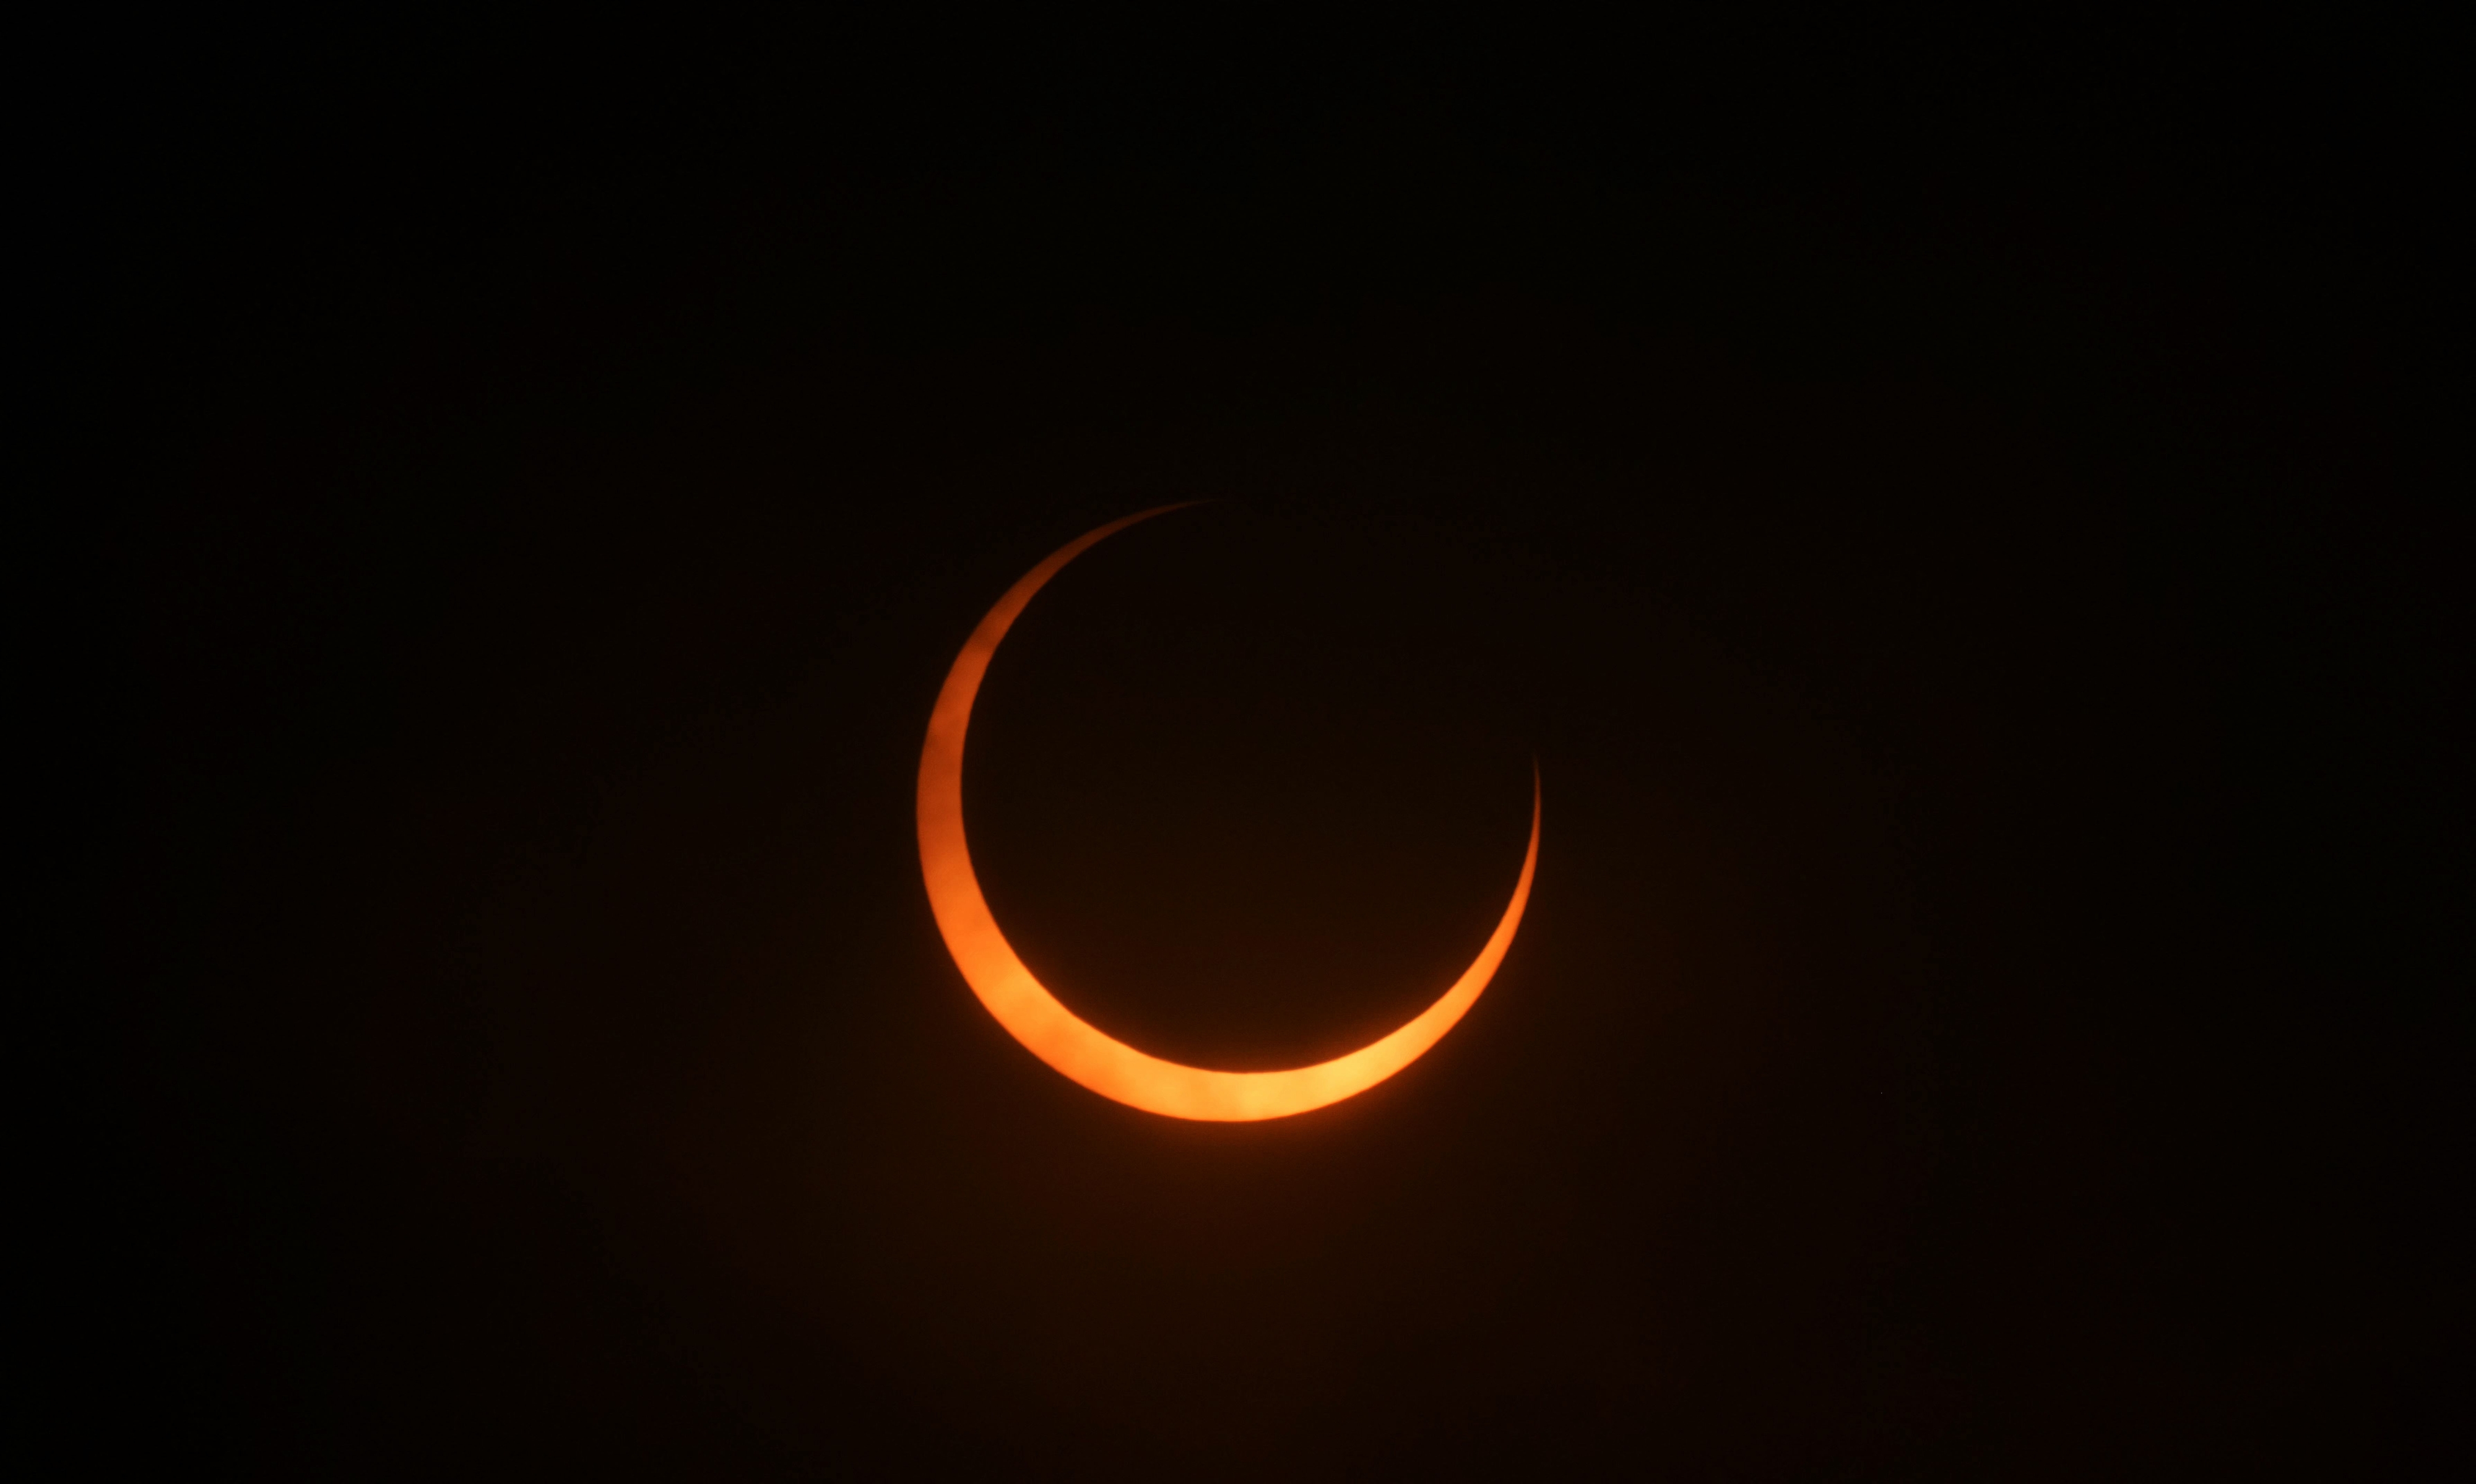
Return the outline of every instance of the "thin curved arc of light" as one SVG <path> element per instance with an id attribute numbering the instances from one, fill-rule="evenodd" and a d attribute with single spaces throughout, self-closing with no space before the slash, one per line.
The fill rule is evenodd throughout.
<path id="1" fill-rule="evenodd" d="M 1050 1067 L 1094 1092 L 1149 1112 L 1198 1121 L 1254 1121 L 1302 1113 L 1342 1101 L 1385 1080 L 1423 1055 L 1459 1021 L 1490 982 L 1515 936 L 1531 889 L 1539 852 L 1541 789 L 1535 765 L 1533 816 L 1525 858 L 1508 905 L 1491 936 L 1463 975 L 1420 1015 L 1375 1042 L 1337 1058 L 1297 1069 L 1257 1073 L 1208 1071 L 1151 1056 L 1115 1040 L 1072 1013 L 1024 966 L 993 918 L 972 866 L 962 814 L 962 757 L 971 711 L 993 654 L 1031 598 L 1071 560 L 1106 536 L 1184 504 L 1154 507 L 1102 526 L 1058 550 L 1014 584 L 975 629 L 953 666 L 933 708 L 918 781 L 918 829 L 924 876 L 940 933 L 974 993 L 999 1024 Z"/>

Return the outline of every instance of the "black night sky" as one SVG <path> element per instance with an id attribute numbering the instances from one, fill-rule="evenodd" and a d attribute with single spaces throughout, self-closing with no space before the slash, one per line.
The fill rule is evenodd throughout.
<path id="1" fill-rule="evenodd" d="M 2428 1286 L 2394 1245 L 2439 1203 L 2401 1185 L 2426 1085 L 2392 1071 L 2398 1013 L 2443 987 L 2409 948 L 2443 890 L 2389 866 L 2435 844 L 2443 700 L 2414 359 L 2416 89 L 2291 36 L 2273 67 L 2169 37 L 1874 36 L 1781 24 L 1512 46 L 1477 33 L 1409 44 L 737 35 L 203 30 L 155 56 L 169 82 L 130 178 L 145 229 L 117 248 L 145 430 L 104 543 L 124 658 L 113 800 L 116 1216 L 136 1241 L 104 1430 L 254 1478 L 2260 1478 L 2332 1446 L 2379 1476 L 2439 1397 L 2432 1361 L 2465 1288 Z M 987 895 L 1025 957 L 1089 1021 L 1158 1055 L 1231 1069 L 1294 1066 L 1363 1045 L 1432 1000 L 1487 935 L 1519 866 L 1536 759 L 1546 825 L 1530 914 L 1493 988 L 1433 1053 L 1359 1099 L 1270 1125 L 1183 1125 L 1106 1102 L 1039 1065 L 978 1008 L 944 951 L 920 883 L 911 792 L 929 705 L 963 636 L 1023 571 L 1104 520 L 1190 499 L 1068 567 L 1000 652 L 974 730 L 965 796 Z"/>

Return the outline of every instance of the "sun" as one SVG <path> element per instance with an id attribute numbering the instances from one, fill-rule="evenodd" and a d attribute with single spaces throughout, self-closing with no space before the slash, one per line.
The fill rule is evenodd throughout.
<path id="1" fill-rule="evenodd" d="M 972 709 L 986 670 L 1003 639 L 1032 598 L 1075 557 L 1116 532 L 1184 506 L 1171 505 L 1145 510 L 1100 527 L 1053 553 L 1011 587 L 976 628 L 953 663 L 935 703 L 919 769 L 917 813 L 921 863 L 935 920 L 953 958 L 981 1003 L 1013 1037 L 1055 1071 L 1096 1093 L 1151 1113 L 1191 1120 L 1239 1122 L 1286 1117 L 1328 1105 L 1374 1087 L 1419 1058 L 1457 1024 L 1489 984 L 1514 940 L 1532 888 L 1539 854 L 1542 790 L 1534 766 L 1533 817 L 1524 861 L 1508 904 L 1490 937 L 1462 976 L 1420 1015 L 1374 1043 L 1324 1063 L 1276 1072 L 1226 1072 L 1197 1068 L 1153 1057 L 1111 1038 L 1073 1014 L 1024 965 L 995 922 L 971 863 L 962 809 L 962 760 Z"/>

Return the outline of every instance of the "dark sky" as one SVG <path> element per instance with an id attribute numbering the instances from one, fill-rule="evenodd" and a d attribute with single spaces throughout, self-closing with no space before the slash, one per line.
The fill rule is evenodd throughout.
<path id="1" fill-rule="evenodd" d="M 2298 37 L 2261 66 L 2176 37 L 1841 35 L 1780 25 L 1707 34 L 1128 56 L 1058 37 L 905 43 L 800 31 L 731 38 L 215 31 L 155 57 L 180 79 L 132 174 L 149 229 L 121 252 L 151 437 L 105 548 L 130 649 L 118 841 L 134 930 L 113 934 L 138 1279 L 114 1432 L 177 1439 L 255 1477 L 2255 1477 L 2316 1446 L 2401 1447 L 2339 1396 L 2415 1408 L 2450 1304 L 2376 1256 L 2414 1213 L 2380 1130 L 2419 1116 L 2412 1080 L 2376 1077 L 2412 918 L 2440 899 L 2373 867 L 2432 840 L 2414 797 L 2441 724 L 2411 420 L 2414 87 Z M 1534 759 L 1547 822 L 1534 902 L 1495 986 L 1431 1055 L 1356 1101 L 1273 1125 L 1188 1125 L 1101 1101 L 1034 1062 L 978 1007 L 941 947 L 919 879 L 910 792 L 929 704 L 963 635 L 1039 557 L 1105 519 L 1177 500 L 1211 501 L 1112 537 L 1037 599 L 990 674 L 965 783 L 979 864 L 1000 921 L 1070 1006 L 1135 1046 L 1206 1066 L 1284 1067 L 1349 1050 L 1416 1013 L 1485 938 L 1518 867 Z"/>

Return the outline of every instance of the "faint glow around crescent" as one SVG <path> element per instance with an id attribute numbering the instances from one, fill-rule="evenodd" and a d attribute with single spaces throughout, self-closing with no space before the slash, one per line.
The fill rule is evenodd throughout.
<path id="1" fill-rule="evenodd" d="M 1070 561 L 1105 536 L 1178 506 L 1167 506 L 1130 515 L 1088 532 L 1051 556 L 1016 583 L 978 624 L 952 667 L 934 706 L 919 772 L 917 806 L 921 860 L 934 915 L 944 940 L 972 990 L 1006 1031 L 1057 1072 L 1097 1093 L 1148 1112 L 1199 1121 L 1255 1121 L 1303 1113 L 1349 1098 L 1388 1078 L 1424 1053 L 1459 1021 L 1490 982 L 1515 936 L 1531 889 L 1539 850 L 1540 786 L 1534 768 L 1534 809 L 1527 852 L 1508 906 L 1476 958 L 1442 997 L 1410 1022 L 1370 1045 L 1332 1060 L 1287 1071 L 1250 1073 L 1203 1070 L 1147 1055 L 1107 1036 L 1070 1012 L 1023 964 L 993 919 L 970 861 L 962 812 L 962 761 L 973 703 L 994 653 L 1029 600 Z"/>

